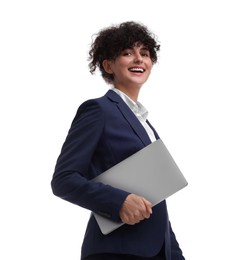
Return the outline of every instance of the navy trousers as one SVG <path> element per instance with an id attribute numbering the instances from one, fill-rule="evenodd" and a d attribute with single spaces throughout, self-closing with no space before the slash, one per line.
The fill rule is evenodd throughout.
<path id="1" fill-rule="evenodd" d="M 92 255 L 85 258 L 85 260 L 164 260 L 166 259 L 164 255 L 163 250 L 161 250 L 156 256 L 150 257 L 141 257 L 132 255 L 120 254 L 113 254 L 107 253 Z"/>

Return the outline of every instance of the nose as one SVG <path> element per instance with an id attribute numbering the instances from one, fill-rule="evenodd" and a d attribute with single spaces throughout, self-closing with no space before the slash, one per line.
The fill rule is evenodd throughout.
<path id="1" fill-rule="evenodd" d="M 137 64 L 141 64 L 143 61 L 143 59 L 140 53 L 135 53 L 134 63 L 135 62 Z"/>

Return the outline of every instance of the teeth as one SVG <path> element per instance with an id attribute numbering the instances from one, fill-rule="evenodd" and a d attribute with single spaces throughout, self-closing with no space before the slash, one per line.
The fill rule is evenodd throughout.
<path id="1" fill-rule="evenodd" d="M 144 70 L 141 68 L 130 68 L 129 70 L 133 72 L 141 72 L 141 74 Z"/>

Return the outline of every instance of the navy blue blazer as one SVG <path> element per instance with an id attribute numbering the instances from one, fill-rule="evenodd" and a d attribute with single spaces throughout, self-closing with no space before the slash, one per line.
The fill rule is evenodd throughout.
<path id="1" fill-rule="evenodd" d="M 86 101 L 80 106 L 74 119 L 57 161 L 51 184 L 52 188 L 54 194 L 70 202 L 100 214 L 115 221 L 119 221 L 119 211 L 125 199 L 129 193 L 125 191 L 100 183 L 94 182 L 92 179 L 103 172 L 136 152 L 151 143 L 151 142 L 144 128 L 130 109 L 117 93 L 110 90 L 102 97 Z M 125 225 L 107 235 L 102 234 L 92 214 L 89 220 L 83 242 L 81 258 L 82 259 L 91 254 L 106 253 L 131 254 L 146 257 L 154 256 L 164 247 L 167 260 L 183 260 L 182 252 L 180 248 L 173 232 L 168 218 L 166 202 L 164 201 L 153 208 L 153 213 L 150 218 L 142 221 L 135 225 Z M 157 139 L 160 138 L 148 121 L 148 123 L 152 128 Z"/>

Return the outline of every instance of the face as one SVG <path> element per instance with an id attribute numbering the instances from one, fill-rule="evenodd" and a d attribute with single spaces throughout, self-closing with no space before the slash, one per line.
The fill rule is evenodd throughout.
<path id="1" fill-rule="evenodd" d="M 132 48 L 123 50 L 121 54 L 117 57 L 115 61 L 107 61 L 109 60 L 104 61 L 104 67 L 107 72 L 114 75 L 114 84 L 118 89 L 122 89 L 134 87 L 135 88 L 139 88 L 145 83 L 149 76 L 152 68 L 152 59 L 151 61 L 149 50 L 141 44 L 137 44 Z"/>

